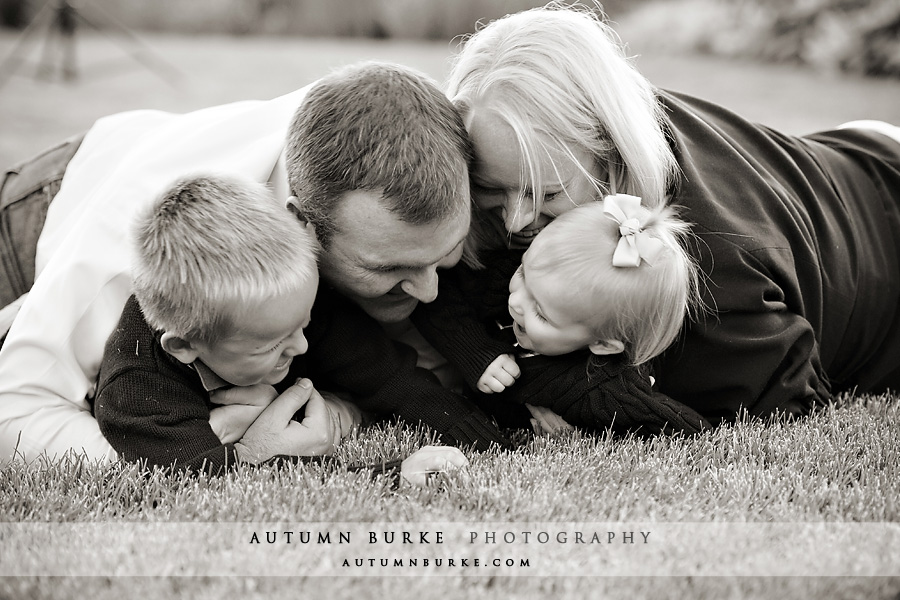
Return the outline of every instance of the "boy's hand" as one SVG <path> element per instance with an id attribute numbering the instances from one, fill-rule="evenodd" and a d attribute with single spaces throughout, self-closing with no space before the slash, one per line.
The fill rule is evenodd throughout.
<path id="1" fill-rule="evenodd" d="M 520 370 L 512 354 L 505 354 L 497 357 L 487 368 L 477 382 L 477 388 L 480 392 L 487 393 L 499 393 L 511 386 L 520 375 Z"/>
<path id="2" fill-rule="evenodd" d="M 535 406 L 526 403 L 525 406 L 531 413 L 533 418 L 530 421 L 536 435 L 554 435 L 574 430 L 574 427 L 567 422 L 560 416 L 547 407 Z"/>
<path id="3" fill-rule="evenodd" d="M 341 439 L 346 438 L 363 423 L 363 418 L 362 411 L 354 404 L 339 397 L 334 393 L 323 391 L 321 393 L 325 402 L 326 407 L 332 416 L 333 421 L 337 421 L 337 427 L 339 430 Z"/>
<path id="4" fill-rule="evenodd" d="M 264 407 L 240 404 L 215 407 L 210 412 L 209 422 L 213 431 L 217 436 L 222 444 L 226 444 L 238 441 L 243 437 L 248 429 L 263 411 Z"/>
<path id="5" fill-rule="evenodd" d="M 252 386 L 236 387 L 210 392 L 210 402 L 221 405 L 211 410 L 209 421 L 212 428 L 223 445 L 240 440 L 250 426 L 267 406 L 277 397 L 277 392 L 271 385 L 257 384 Z"/>
<path id="6" fill-rule="evenodd" d="M 458 448 L 447 446 L 424 446 L 401 462 L 401 476 L 406 480 L 414 485 L 423 486 L 427 481 L 430 474 L 438 472 L 442 472 L 467 466 L 469 461 Z"/>
<path id="7" fill-rule="evenodd" d="M 232 405 L 239 404 L 266 407 L 279 395 L 272 385 L 262 384 L 257 384 L 249 386 L 237 386 L 216 390 L 210 393 L 210 401 L 215 404 L 224 405 Z"/>
<path id="8" fill-rule="evenodd" d="M 279 396 L 262 412 L 235 447 L 238 457 L 242 462 L 259 463 L 280 454 L 300 456 L 323 455 L 332 454 L 340 439 L 340 426 L 333 418 L 322 397 L 313 387 L 311 380 L 303 379 Z M 305 418 L 300 422 L 293 421 L 292 416 L 305 405 Z"/>

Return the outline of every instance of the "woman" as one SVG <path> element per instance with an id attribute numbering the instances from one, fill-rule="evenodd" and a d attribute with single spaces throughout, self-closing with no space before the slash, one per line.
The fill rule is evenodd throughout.
<path id="1" fill-rule="evenodd" d="M 791 137 L 749 122 L 720 107 L 685 95 L 656 89 L 629 64 L 613 31 L 587 9 L 551 7 L 515 14 L 493 22 L 468 39 L 452 70 L 447 91 L 463 114 L 477 154 L 471 176 L 477 212 L 468 255 L 469 263 L 478 265 L 479 253 L 497 247 L 523 249 L 551 220 L 575 206 L 617 192 L 639 196 L 648 208 L 669 203 L 691 227 L 692 235 L 683 248 L 699 268 L 703 311 L 688 320 L 676 342 L 654 362 L 657 389 L 716 423 L 735 419 L 742 410 L 760 418 L 778 412 L 800 415 L 828 402 L 840 390 L 873 391 L 900 385 L 900 129 L 883 123 L 867 123 L 803 137 Z M 582 425 L 592 411 L 571 398 L 544 397 L 531 399 Z"/>

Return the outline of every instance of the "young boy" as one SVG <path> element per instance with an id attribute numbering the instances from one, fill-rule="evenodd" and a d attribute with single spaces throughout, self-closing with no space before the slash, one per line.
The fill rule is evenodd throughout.
<path id="1" fill-rule="evenodd" d="M 288 389 L 305 368 L 346 368 L 346 360 L 366 361 L 369 346 L 345 347 L 353 336 L 382 335 L 377 325 L 345 302 L 327 300 L 314 308 L 318 283 L 316 257 L 318 245 L 311 231 L 278 203 L 263 184 L 218 176 L 198 176 L 177 182 L 137 220 L 134 230 L 134 295 L 128 300 L 116 329 L 108 340 L 100 370 L 94 412 L 103 434 L 123 459 L 157 465 L 219 472 L 241 462 L 257 463 L 272 457 L 265 447 L 244 443 L 248 438 L 265 442 L 265 432 L 255 431 L 255 420 L 282 394 L 299 393 Z M 328 410 L 333 426 L 325 431 L 327 447 L 335 445 L 362 421 L 359 409 L 337 397 L 324 400 L 312 390 L 309 379 L 296 382 L 309 397 L 306 414 Z M 448 465 L 463 466 L 465 458 L 454 448 L 429 451 L 427 459 L 407 459 L 417 471 Z M 293 360 L 311 347 L 318 351 L 316 360 Z M 350 385 L 349 392 L 369 393 L 362 385 Z M 336 352 L 335 343 L 344 346 L 346 353 Z"/>

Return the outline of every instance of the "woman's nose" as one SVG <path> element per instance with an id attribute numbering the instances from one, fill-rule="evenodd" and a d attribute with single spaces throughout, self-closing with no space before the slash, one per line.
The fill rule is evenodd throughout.
<path id="1" fill-rule="evenodd" d="M 505 227 L 509 233 L 517 233 L 534 221 L 534 210 L 530 207 L 526 207 L 522 202 L 517 205 L 508 205 L 502 209 L 502 214 Z"/>

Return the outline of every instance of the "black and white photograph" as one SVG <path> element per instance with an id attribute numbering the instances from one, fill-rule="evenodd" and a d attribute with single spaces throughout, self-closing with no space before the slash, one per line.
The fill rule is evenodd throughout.
<path id="1" fill-rule="evenodd" d="M 877 0 L 0 0 L 0 599 L 337 598 L 900 599 L 900 1 Z"/>

